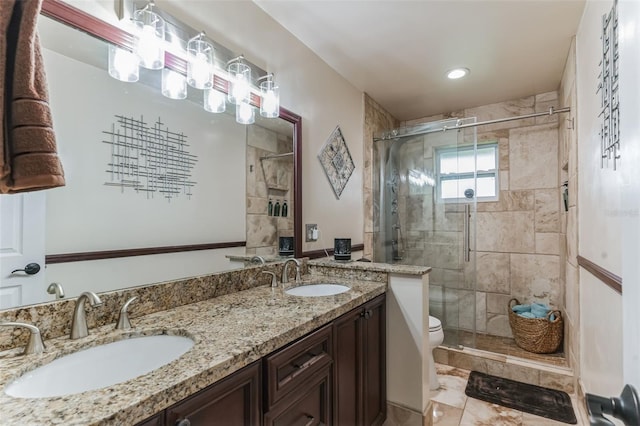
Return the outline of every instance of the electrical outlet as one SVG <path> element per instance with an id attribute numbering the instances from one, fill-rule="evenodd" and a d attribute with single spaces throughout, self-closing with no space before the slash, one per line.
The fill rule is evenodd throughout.
<path id="1" fill-rule="evenodd" d="M 313 242 L 318 240 L 318 225 L 316 224 L 306 224 L 305 227 L 305 234 L 306 236 L 305 241 L 308 242 Z"/>

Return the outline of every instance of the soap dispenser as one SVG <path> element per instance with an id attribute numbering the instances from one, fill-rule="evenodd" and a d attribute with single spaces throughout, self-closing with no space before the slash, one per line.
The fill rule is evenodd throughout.
<path id="1" fill-rule="evenodd" d="M 280 216 L 280 204 L 278 200 L 277 199 L 273 209 L 273 216 Z"/>
<path id="2" fill-rule="evenodd" d="M 283 217 L 287 217 L 288 213 L 288 209 L 287 200 L 284 200 L 283 205 L 282 203 L 281 216 Z"/>
<path id="3" fill-rule="evenodd" d="M 273 203 L 271 199 L 269 199 L 268 206 L 268 216 L 272 216 L 273 214 Z"/>

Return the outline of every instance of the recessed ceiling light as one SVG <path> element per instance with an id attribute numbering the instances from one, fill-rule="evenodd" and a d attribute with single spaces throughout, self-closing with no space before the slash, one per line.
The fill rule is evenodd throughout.
<path id="1" fill-rule="evenodd" d="M 470 70 L 467 68 L 457 68 L 447 71 L 447 74 L 446 74 L 449 79 L 458 79 L 464 77 L 470 73 Z"/>

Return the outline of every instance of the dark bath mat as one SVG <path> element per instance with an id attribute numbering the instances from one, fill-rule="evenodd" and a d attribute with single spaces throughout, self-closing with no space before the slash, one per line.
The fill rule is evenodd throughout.
<path id="1" fill-rule="evenodd" d="M 481 373 L 473 370 L 470 374 L 465 392 L 467 396 L 488 402 L 551 419 L 570 424 L 578 424 L 569 395 L 565 392 L 554 390 Z"/>

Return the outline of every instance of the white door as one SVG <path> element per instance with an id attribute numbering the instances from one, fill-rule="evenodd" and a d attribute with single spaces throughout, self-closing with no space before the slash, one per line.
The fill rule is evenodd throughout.
<path id="1" fill-rule="evenodd" d="M 640 212 L 640 2 L 623 0 L 619 2 L 620 46 L 620 101 L 621 123 L 621 171 L 623 191 L 621 204 L 622 237 L 623 326 L 623 371 L 625 383 L 633 385 L 640 393 Z"/>
<path id="2" fill-rule="evenodd" d="M 5 309 L 26 304 L 37 303 L 52 299 L 46 291 L 44 266 L 45 248 L 45 193 L 41 191 L 21 194 L 0 195 L 0 309 Z M 12 273 L 12 271 L 24 269 L 29 264 L 37 264 L 40 268 L 39 272 L 34 273 L 36 268 L 32 265 L 26 272 L 19 271 Z"/>

